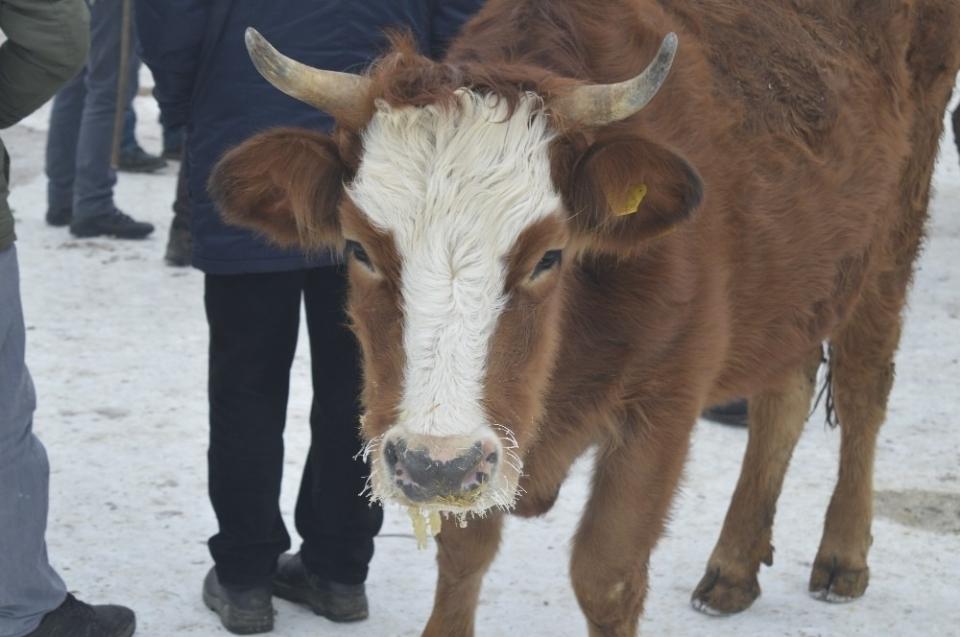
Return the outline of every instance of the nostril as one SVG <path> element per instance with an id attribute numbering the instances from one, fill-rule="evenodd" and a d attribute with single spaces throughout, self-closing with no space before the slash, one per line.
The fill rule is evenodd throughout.
<path id="1" fill-rule="evenodd" d="M 489 478 L 488 474 L 487 474 L 483 472 L 477 472 L 475 477 L 478 484 L 484 484 Z"/>
<path id="2" fill-rule="evenodd" d="M 498 455 L 496 451 L 495 451 L 491 453 L 486 457 L 486 462 L 490 464 L 494 464 L 496 463 L 498 459 Z"/>

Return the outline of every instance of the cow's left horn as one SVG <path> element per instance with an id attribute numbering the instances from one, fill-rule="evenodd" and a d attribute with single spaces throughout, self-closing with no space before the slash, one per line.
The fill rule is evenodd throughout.
<path id="1" fill-rule="evenodd" d="M 246 29 L 245 42 L 250 56 L 259 73 L 276 88 L 290 96 L 330 114 L 339 122 L 360 127 L 365 121 L 369 104 L 367 96 L 371 80 L 360 75 L 317 69 L 298 62 L 278 52 L 261 34 L 251 27 Z"/>
<path id="2" fill-rule="evenodd" d="M 671 32 L 663 40 L 654 60 L 637 77 L 617 83 L 580 86 L 568 95 L 555 99 L 551 104 L 552 109 L 567 120 L 589 126 L 599 126 L 622 120 L 638 112 L 647 105 L 656 94 L 664 82 L 670 70 L 678 45 L 678 36 Z"/>

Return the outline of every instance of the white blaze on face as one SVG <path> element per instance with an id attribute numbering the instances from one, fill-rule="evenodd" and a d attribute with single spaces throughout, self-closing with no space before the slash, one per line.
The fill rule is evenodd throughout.
<path id="1" fill-rule="evenodd" d="M 536 96 L 526 96 L 509 119 L 506 104 L 461 89 L 459 109 L 444 109 L 433 106 L 392 108 L 382 103 L 363 134 L 363 161 L 348 193 L 377 229 L 392 234 L 401 259 L 406 365 L 399 425 L 405 432 L 436 436 L 479 434 L 489 423 L 482 406 L 485 368 L 492 337 L 505 303 L 506 258 L 523 230 L 561 206 L 550 175 L 549 143 L 552 137 Z"/>

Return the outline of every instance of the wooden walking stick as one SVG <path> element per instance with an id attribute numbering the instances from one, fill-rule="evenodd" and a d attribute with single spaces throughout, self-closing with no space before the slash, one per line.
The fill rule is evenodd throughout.
<path id="1" fill-rule="evenodd" d="M 127 101 L 127 96 L 129 80 L 128 76 L 129 72 L 132 25 L 132 0 L 122 0 L 122 13 L 119 70 L 118 74 L 116 103 L 112 143 L 111 164 L 114 169 L 118 168 L 121 141 Z"/>

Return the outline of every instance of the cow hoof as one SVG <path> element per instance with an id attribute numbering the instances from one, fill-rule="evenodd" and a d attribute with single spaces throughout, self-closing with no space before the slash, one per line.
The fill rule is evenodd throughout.
<path id="1" fill-rule="evenodd" d="M 863 595 L 869 583 L 869 568 L 846 568 L 840 565 L 835 557 L 827 561 L 818 560 L 814 565 L 811 576 L 809 590 L 812 597 L 819 600 L 834 603 L 844 603 L 852 601 Z"/>
<path id="2" fill-rule="evenodd" d="M 740 612 L 748 608 L 760 595 L 760 588 L 755 576 L 747 580 L 736 580 L 721 573 L 720 569 L 713 568 L 708 570 L 696 588 L 691 598 L 691 603 L 694 609 L 707 615 L 718 616 L 728 615 Z"/>

